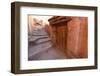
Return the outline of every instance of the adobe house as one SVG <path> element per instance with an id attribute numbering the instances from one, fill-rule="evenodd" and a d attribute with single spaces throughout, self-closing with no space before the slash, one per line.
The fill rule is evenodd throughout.
<path id="1" fill-rule="evenodd" d="M 66 54 L 67 58 L 87 58 L 88 56 L 88 47 L 87 49 L 88 45 L 88 40 L 87 42 L 88 38 L 88 24 L 87 19 L 88 21 L 87 17 L 82 17 L 66 16 L 54 16 L 48 20 L 52 29 L 53 35 L 52 33 L 52 38 L 53 42 L 55 42 L 56 47 L 60 49 L 60 50 Z"/>

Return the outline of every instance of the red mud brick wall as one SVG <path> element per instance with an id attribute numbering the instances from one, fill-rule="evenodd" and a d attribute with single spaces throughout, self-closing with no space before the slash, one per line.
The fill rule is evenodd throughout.
<path id="1" fill-rule="evenodd" d="M 88 33 L 87 35 L 88 31 L 87 18 L 85 17 L 72 17 L 72 20 L 68 22 L 67 27 L 68 27 L 67 42 L 67 54 L 68 58 L 86 58 L 88 53 L 87 50 L 88 52 L 87 48 L 88 50 L 87 46 L 88 42 L 87 44 L 88 40 L 87 42 L 88 38 Z"/>

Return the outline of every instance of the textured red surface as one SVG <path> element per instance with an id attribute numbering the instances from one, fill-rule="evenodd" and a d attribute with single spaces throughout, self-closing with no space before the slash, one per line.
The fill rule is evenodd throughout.
<path id="1" fill-rule="evenodd" d="M 87 58 L 88 51 L 87 48 L 88 50 L 87 46 L 88 42 L 87 44 L 88 40 L 87 42 L 88 38 L 88 24 L 87 22 L 88 18 L 86 17 L 64 17 L 66 16 L 62 17 L 58 16 L 59 17 L 54 17 L 49 20 L 50 24 L 50 25 L 52 28 L 52 30 L 49 30 L 53 32 L 51 36 L 52 38 L 53 36 L 53 41 L 54 41 L 56 46 L 63 52 L 66 53 L 67 58 Z"/>
<path id="2" fill-rule="evenodd" d="M 68 21 L 68 28 L 67 43 L 67 54 L 70 58 L 71 57 L 70 53 L 75 57 L 79 58 L 82 57 L 87 57 L 87 18 L 82 17 L 84 18 L 74 17 L 72 17 L 72 19 L 69 23 Z"/>

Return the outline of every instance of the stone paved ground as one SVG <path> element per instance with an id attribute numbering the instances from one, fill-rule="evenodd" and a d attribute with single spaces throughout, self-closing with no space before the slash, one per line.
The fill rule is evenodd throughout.
<path id="1" fill-rule="evenodd" d="M 28 60 L 44 60 L 59 59 L 65 59 L 66 57 L 64 53 L 60 51 L 55 47 L 54 46 L 51 40 L 48 35 L 44 29 L 40 29 L 36 30 L 33 30 L 31 37 L 30 35 L 28 41 L 29 42 L 28 46 L 29 44 L 28 49 Z"/>

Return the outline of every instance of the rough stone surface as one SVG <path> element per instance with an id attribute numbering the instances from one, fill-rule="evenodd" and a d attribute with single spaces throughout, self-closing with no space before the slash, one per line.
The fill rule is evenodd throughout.
<path id="1" fill-rule="evenodd" d="M 29 41 L 28 39 L 29 43 L 28 46 L 29 44 L 28 49 L 28 59 L 31 60 L 46 60 L 50 59 L 48 60 L 53 59 L 64 59 L 67 57 L 63 54 L 65 53 L 63 53 L 56 48 L 53 44 L 50 38 L 44 28 L 36 30 L 33 30 L 32 35 L 33 36 L 29 36 Z"/>

